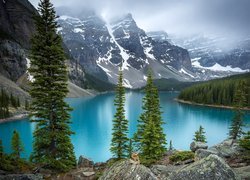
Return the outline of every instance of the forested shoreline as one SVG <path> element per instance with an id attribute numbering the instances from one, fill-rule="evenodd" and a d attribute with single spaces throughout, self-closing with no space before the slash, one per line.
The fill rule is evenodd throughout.
<path id="1" fill-rule="evenodd" d="M 221 79 L 220 79 L 209 81 L 189 87 L 183 90 L 180 94 L 178 98 L 178 100 L 183 102 L 186 103 L 193 103 L 202 105 L 209 105 L 231 107 L 235 106 L 234 102 L 235 94 L 237 89 L 241 89 L 246 96 L 246 108 L 250 108 L 250 73 L 245 74 L 233 76 Z"/>

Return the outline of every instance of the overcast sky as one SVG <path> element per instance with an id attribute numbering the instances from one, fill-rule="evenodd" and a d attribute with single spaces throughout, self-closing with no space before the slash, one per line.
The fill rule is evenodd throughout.
<path id="1" fill-rule="evenodd" d="M 183 35 L 197 33 L 211 34 L 212 33 L 233 35 L 237 36 L 239 35 L 250 34 L 250 0 L 52 0 L 52 3 L 56 6 L 68 6 L 74 9 L 81 9 L 85 7 L 93 8 L 97 13 L 108 18 L 131 12 L 139 27 L 147 31 L 160 30 L 164 30 L 169 33 L 179 35 Z M 35 7 L 37 6 L 39 0 L 30 0 Z"/>

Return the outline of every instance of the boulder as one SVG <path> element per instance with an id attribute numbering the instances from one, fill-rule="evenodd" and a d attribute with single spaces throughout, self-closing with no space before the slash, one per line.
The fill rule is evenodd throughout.
<path id="1" fill-rule="evenodd" d="M 208 145 L 206 143 L 193 141 L 190 145 L 190 150 L 194 152 L 199 149 L 207 149 L 208 147 Z"/>
<path id="2" fill-rule="evenodd" d="M 91 160 L 90 160 L 87 158 L 83 156 L 80 156 L 78 162 L 78 166 L 76 167 L 81 168 L 93 168 L 94 166 L 94 162 Z"/>
<path id="3" fill-rule="evenodd" d="M 215 152 L 217 152 L 217 154 L 221 157 L 226 158 L 230 158 L 230 157 L 239 155 L 242 151 L 242 149 L 237 142 L 232 141 L 234 140 L 228 139 L 224 141 L 223 142 L 209 148 L 209 150 L 211 150 Z"/>
<path id="4" fill-rule="evenodd" d="M 246 179 L 250 179 L 250 166 L 244 166 L 246 167 L 235 168 L 234 170 L 238 177 L 238 179 L 243 179 L 241 180 Z"/>
<path id="5" fill-rule="evenodd" d="M 233 170 L 226 164 L 224 160 L 216 155 L 212 154 L 207 157 L 200 160 L 175 172 L 174 172 L 170 175 L 168 179 L 171 180 L 184 180 L 182 179 L 189 180 L 199 180 L 203 179 L 220 180 L 235 180 L 236 176 Z"/>
<path id="6" fill-rule="evenodd" d="M 218 152 L 216 151 L 211 150 L 207 149 L 198 149 L 195 153 L 195 161 L 200 160 L 207 157 L 212 154 L 218 155 Z"/>
<path id="7" fill-rule="evenodd" d="M 64 180 L 93 180 L 97 179 L 96 174 L 92 168 L 77 168 L 79 169 L 74 169 L 69 172 L 65 174 L 59 174 L 55 176 L 57 177 L 50 178 L 46 178 L 48 179 L 52 179 L 59 180 L 63 179 Z"/>
<path id="8" fill-rule="evenodd" d="M 150 168 L 153 173 L 160 179 L 166 179 L 169 175 L 175 171 L 176 171 L 182 168 L 184 166 L 178 166 L 170 165 L 164 166 L 166 165 L 152 165 L 151 168 Z"/>
<path id="9" fill-rule="evenodd" d="M 101 180 L 139 180 L 137 179 L 144 180 L 157 180 L 158 178 L 152 173 L 150 169 L 131 160 L 122 160 L 115 163 L 109 168 L 105 171 L 103 175 L 98 179 Z"/>

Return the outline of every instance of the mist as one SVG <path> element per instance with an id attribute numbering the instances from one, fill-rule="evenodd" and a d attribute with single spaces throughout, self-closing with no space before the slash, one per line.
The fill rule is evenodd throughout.
<path id="1" fill-rule="evenodd" d="M 229 37 L 232 39 L 245 38 L 250 34 L 250 0 L 154 0 L 156 1 L 148 0 L 81 0 L 72 0 L 68 1 L 56 0 L 52 0 L 52 3 L 57 7 L 66 6 L 74 11 L 81 11 L 86 8 L 95 10 L 94 11 L 99 15 L 108 20 L 114 17 L 120 16 L 126 13 L 131 13 L 136 21 L 139 27 L 147 31 L 154 31 L 163 30 L 170 34 L 183 37 L 195 34 L 217 35 L 221 35 Z M 31 2 L 36 8 L 39 0 L 31 0 Z"/>

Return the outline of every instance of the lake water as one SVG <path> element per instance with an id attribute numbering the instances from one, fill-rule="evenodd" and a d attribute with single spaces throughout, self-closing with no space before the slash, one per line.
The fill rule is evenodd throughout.
<path id="1" fill-rule="evenodd" d="M 225 109 L 188 105 L 180 104 L 173 100 L 179 93 L 161 92 L 160 95 L 160 100 L 163 113 L 163 118 L 166 124 L 164 126 L 164 132 L 166 133 L 168 142 L 172 139 L 174 148 L 179 149 L 188 150 L 194 134 L 201 124 L 205 128 L 208 145 L 210 146 L 220 142 L 226 138 L 233 114 L 232 110 Z M 113 106 L 114 94 L 112 93 L 108 93 L 89 98 L 71 98 L 66 100 L 75 110 L 71 112 L 72 118 L 72 129 L 76 134 L 72 136 L 72 141 L 74 145 L 76 156 L 83 155 L 90 158 L 96 162 L 106 161 L 112 156 L 109 150 L 111 138 L 112 121 L 115 110 Z M 10 143 L 13 130 L 17 130 L 20 134 L 26 151 L 21 155 L 27 158 L 32 150 L 32 132 L 34 129 L 34 123 L 30 123 L 26 118 L 26 120 L 11 122 L 3 124 L 0 124 L 0 137 L 3 141 L 4 148 L 7 153 L 11 153 Z M 126 92 L 126 116 L 129 120 L 129 134 L 131 137 L 136 130 L 137 120 L 141 112 L 143 93 L 135 92 Z M 248 112 L 245 117 L 244 123 L 249 124 L 250 122 L 250 113 Z"/>

